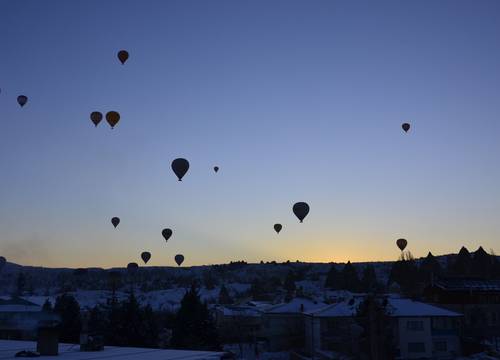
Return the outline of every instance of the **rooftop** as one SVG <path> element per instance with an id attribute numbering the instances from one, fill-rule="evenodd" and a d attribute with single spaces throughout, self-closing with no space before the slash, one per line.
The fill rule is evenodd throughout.
<path id="1" fill-rule="evenodd" d="M 425 303 L 402 298 L 387 298 L 389 315 L 393 317 L 457 317 L 462 315 L 458 313 Z M 362 299 L 361 297 L 354 297 L 348 300 L 326 306 L 322 308 L 307 312 L 308 315 L 312 315 L 316 317 L 345 317 L 354 316 Z"/>
<path id="2" fill-rule="evenodd" d="M 59 356 L 44 356 L 43 358 L 48 360 L 52 359 L 56 360 L 86 360 L 90 359 L 95 360 L 101 359 L 140 360 L 210 360 L 220 359 L 223 354 L 222 352 L 194 351 L 184 350 L 157 349 L 143 348 L 115 347 L 105 347 L 104 351 L 92 352 L 79 352 L 79 345 L 65 344 L 59 344 Z M 20 351 L 25 350 L 36 351 L 36 342 L 4 340 L 0 340 L 0 351 L 2 359 L 15 359 L 15 354 Z"/>
<path id="3" fill-rule="evenodd" d="M 301 313 L 305 313 L 320 309 L 326 306 L 326 303 L 319 302 L 304 298 L 294 298 L 288 303 L 284 303 L 273 306 L 268 309 L 266 313 L 270 314 Z"/>
<path id="4" fill-rule="evenodd" d="M 448 279 L 442 279 L 435 281 L 434 286 L 441 289 L 449 291 L 454 291 L 461 292 L 465 291 L 470 292 L 470 291 L 477 292 L 500 292 L 500 280 L 484 280 L 476 279 L 454 278 Z"/>

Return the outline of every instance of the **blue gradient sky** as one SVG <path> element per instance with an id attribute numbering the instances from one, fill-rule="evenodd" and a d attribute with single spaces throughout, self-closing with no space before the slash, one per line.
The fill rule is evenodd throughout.
<path id="1" fill-rule="evenodd" d="M 138 259 L 142 250 L 152 251 L 151 265 L 172 265 L 175 253 L 185 254 L 185 265 L 219 263 L 242 259 L 249 261 L 272 260 L 335 261 L 388 260 L 397 258 L 396 238 L 406 237 L 415 256 L 456 251 L 462 245 L 497 249 L 500 232 L 500 65 L 500 2 L 496 1 L 274 1 L 37 1 L 0 1 L 0 253 L 16 263 L 50 266 L 121 266 Z M 92 111 L 119 111 L 123 119 L 113 131 L 103 121 L 96 130 L 87 116 Z M 172 173 L 169 165 L 175 157 L 187 157 L 192 168 L 181 184 Z M 300 225 L 290 210 L 295 201 L 307 201 L 312 209 L 306 221 Z M 115 53 L 124 47 L 131 55 L 125 66 L 120 66 Z M 167 246 L 161 236 L 163 227 L 171 227 L 175 232 Z M 29 96 L 29 102 L 22 110 L 15 101 L 19 93 Z M 406 121 L 413 123 L 411 132 L 405 135 L 399 126 Z M 116 231 L 109 221 L 114 215 L 123 220 Z M 285 227 L 278 237 L 272 229 L 276 221 Z M 211 169 L 215 164 L 222 168 L 216 176 Z"/>

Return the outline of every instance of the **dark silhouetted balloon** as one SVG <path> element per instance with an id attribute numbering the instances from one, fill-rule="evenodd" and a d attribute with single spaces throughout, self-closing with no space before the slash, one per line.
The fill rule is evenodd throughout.
<path id="1" fill-rule="evenodd" d="M 103 116 L 101 112 L 93 111 L 90 115 L 91 122 L 92 121 L 96 127 L 100 123 L 103 118 Z"/>
<path id="2" fill-rule="evenodd" d="M 282 229 L 282 225 L 280 224 L 274 224 L 274 229 L 279 235 L 279 233 Z"/>
<path id="3" fill-rule="evenodd" d="M 111 220 L 111 222 L 115 228 L 117 227 L 120 222 L 120 219 L 117 217 L 113 217 Z"/>
<path id="4" fill-rule="evenodd" d="M 308 204 L 304 202 L 298 202 L 293 205 L 293 211 L 296 216 L 300 221 L 302 223 L 304 219 L 308 214 L 310 209 Z"/>
<path id="5" fill-rule="evenodd" d="M 406 248 L 407 244 L 407 240 L 402 238 L 396 241 L 396 243 L 399 249 L 402 251 Z"/>
<path id="6" fill-rule="evenodd" d="M 127 61 L 129 57 L 129 53 L 125 50 L 120 50 L 117 55 L 117 56 L 119 60 L 122 64 L 122 65 Z"/>
<path id="7" fill-rule="evenodd" d="M 167 242 L 172 235 L 172 233 L 173 233 L 171 229 L 167 228 L 162 230 L 162 235 L 165 239 Z"/>
<path id="8" fill-rule="evenodd" d="M 151 257 L 151 253 L 149 252 L 142 252 L 141 255 L 141 257 L 145 264 L 149 261 Z"/>
<path id="9" fill-rule="evenodd" d="M 216 174 L 219 170 L 219 168 L 220 167 L 216 166 L 213 168 L 215 172 Z"/>
<path id="10" fill-rule="evenodd" d="M 134 273 L 138 270 L 139 266 L 137 263 L 133 262 L 132 262 L 127 265 L 127 271 L 130 273 Z"/>
<path id="11" fill-rule="evenodd" d="M 120 119 L 120 115 L 118 112 L 114 111 L 111 111 L 106 114 L 106 119 L 108 123 L 111 127 L 113 129 L 115 125 L 116 126 Z"/>
<path id="12" fill-rule="evenodd" d="M 176 158 L 178 159 L 173 160 L 171 166 L 172 169 L 175 174 L 178 178 L 179 181 L 182 181 L 183 176 L 186 174 L 189 168 L 189 163 L 186 159 L 180 158 Z"/>
<path id="13" fill-rule="evenodd" d="M 28 99 L 25 95 L 21 95 L 17 97 L 17 101 L 20 106 L 22 107 L 27 103 Z"/>
<path id="14" fill-rule="evenodd" d="M 0 256 L 0 272 L 5 265 L 6 263 L 6 258 L 2 256 Z"/>
<path id="15" fill-rule="evenodd" d="M 175 261 L 179 267 L 183 262 L 184 260 L 184 256 L 181 254 L 177 254 L 179 255 L 175 255 Z"/>
<path id="16" fill-rule="evenodd" d="M 409 123 L 403 123 L 402 125 L 402 129 L 406 132 L 408 132 L 409 131 L 411 126 L 410 125 Z"/>

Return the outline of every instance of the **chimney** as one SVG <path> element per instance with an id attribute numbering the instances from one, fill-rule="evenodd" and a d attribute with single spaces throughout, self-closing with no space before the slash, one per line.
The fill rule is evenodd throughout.
<path id="1" fill-rule="evenodd" d="M 55 321 L 40 321 L 38 328 L 37 351 L 41 356 L 53 356 L 58 355 L 59 335 L 59 322 Z"/>

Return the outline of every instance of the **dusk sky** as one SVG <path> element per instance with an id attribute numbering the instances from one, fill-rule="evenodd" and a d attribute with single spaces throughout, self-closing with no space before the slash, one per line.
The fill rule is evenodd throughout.
<path id="1" fill-rule="evenodd" d="M 402 236 L 408 240 L 408 249 L 416 256 L 456 252 L 463 245 L 474 251 L 479 246 L 500 251 L 500 2 L 496 0 L 386 1 L 231 1 L 135 1 L 1 0 L 0 9 L 0 254 L 15 263 L 56 267 L 123 266 L 132 261 L 140 262 L 140 253 L 146 249 L 153 254 L 149 265 L 174 265 L 173 255 L 183 253 L 186 266 L 244 260 L 249 262 L 296 260 L 312 262 L 394 260 L 400 255 L 394 241 Z M 113 131 L 104 120 L 96 129 L 88 117 L 92 111 L 113 111 L 121 112 L 121 121 Z M 186 157 L 192 168 L 180 183 L 170 169 L 172 159 Z M 307 201 L 312 209 L 301 225 L 291 211 L 296 201 Z M 129 50 L 130 58 L 123 67 L 115 55 L 121 49 Z M 167 244 L 160 233 L 167 226 L 175 232 Z M 30 98 L 22 109 L 15 100 L 22 93 Z M 116 230 L 109 221 L 114 215 L 122 219 Z M 279 236 L 273 231 L 273 223 L 284 224 Z M 413 126 L 406 135 L 401 128 L 403 121 Z"/>

